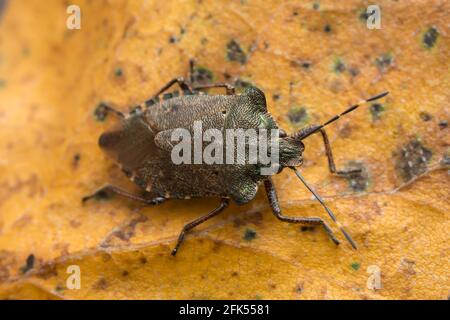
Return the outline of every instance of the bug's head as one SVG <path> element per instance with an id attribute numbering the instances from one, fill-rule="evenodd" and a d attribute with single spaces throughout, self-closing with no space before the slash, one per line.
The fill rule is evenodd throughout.
<path id="1" fill-rule="evenodd" d="M 280 134 L 280 163 L 281 167 L 289 167 L 294 168 L 301 165 L 303 160 L 302 153 L 305 147 L 302 141 L 313 134 L 320 132 L 324 137 L 324 142 L 326 138 L 323 128 L 336 121 L 342 116 L 355 110 L 361 105 L 381 98 L 389 94 L 387 91 L 365 100 L 362 100 L 358 103 L 351 106 L 341 113 L 333 117 L 324 123 L 319 125 L 312 125 L 297 131 L 290 135 L 286 135 L 283 130 Z"/>
<path id="2" fill-rule="evenodd" d="M 299 166 L 303 163 L 303 159 L 302 154 L 305 148 L 305 147 L 301 140 L 295 138 L 295 136 L 282 136 L 279 141 L 279 150 L 280 164 L 282 168 L 287 167 L 295 167 Z"/>

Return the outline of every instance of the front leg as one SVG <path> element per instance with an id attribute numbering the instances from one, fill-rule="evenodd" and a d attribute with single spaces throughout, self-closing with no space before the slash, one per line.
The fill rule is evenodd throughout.
<path id="1" fill-rule="evenodd" d="M 294 138 L 301 140 L 307 137 L 312 134 L 320 132 L 322 137 L 328 162 L 329 171 L 334 174 L 341 175 L 349 175 L 359 173 L 361 173 L 362 169 L 348 170 L 337 170 L 335 164 L 333 155 L 327 133 L 323 128 L 320 128 L 320 125 L 312 125 L 302 129 L 298 132 L 294 134 Z"/>
<path id="2" fill-rule="evenodd" d="M 362 171 L 361 169 L 347 170 L 337 170 L 336 167 L 333 156 L 330 143 L 326 132 L 324 129 L 319 130 L 322 136 L 326 154 L 328 161 L 329 171 L 334 174 L 343 175 L 349 175 L 357 173 L 361 173 Z"/>
<path id="3" fill-rule="evenodd" d="M 337 245 L 340 243 L 338 239 L 335 236 L 332 230 L 324 220 L 318 217 L 291 217 L 283 215 L 280 207 L 275 188 L 270 177 L 264 181 L 265 188 L 269 203 L 271 207 L 273 214 L 280 220 L 284 222 L 300 224 L 305 225 L 319 225 L 323 227 L 331 240 Z"/>

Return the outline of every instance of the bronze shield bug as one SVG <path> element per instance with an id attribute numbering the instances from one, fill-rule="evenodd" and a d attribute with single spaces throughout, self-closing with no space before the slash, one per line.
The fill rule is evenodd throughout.
<path id="1" fill-rule="evenodd" d="M 171 198 L 180 199 L 187 199 L 195 197 L 216 197 L 221 199 L 220 205 L 209 213 L 185 225 L 171 254 L 176 254 L 187 232 L 198 225 L 219 214 L 228 206 L 230 199 L 240 205 L 249 202 L 255 197 L 259 184 L 264 183 L 269 203 L 275 216 L 281 221 L 306 225 L 321 225 L 335 244 L 340 244 L 332 230 L 324 220 L 318 217 L 291 217 L 283 215 L 277 197 L 275 188 L 270 176 L 261 174 L 262 163 L 246 161 L 236 164 L 194 164 L 190 163 L 176 164 L 172 161 L 171 154 L 174 147 L 172 135 L 180 127 L 192 133 L 194 122 L 201 121 L 204 125 L 201 130 L 216 129 L 222 132 L 227 129 L 277 130 L 277 137 L 279 160 L 276 174 L 285 168 L 292 169 L 305 186 L 309 189 L 335 222 L 355 250 L 355 243 L 320 197 L 307 183 L 296 167 L 302 164 L 302 154 L 305 147 L 302 141 L 313 134 L 320 133 L 323 139 L 330 172 L 334 174 L 345 175 L 356 171 L 340 171 L 336 169 L 325 127 L 363 104 L 387 96 L 387 91 L 353 105 L 340 114 L 319 125 L 311 125 L 289 135 L 280 129 L 267 110 L 265 94 L 256 87 L 248 87 L 243 94 L 237 95 L 233 85 L 222 83 L 193 86 L 193 62 L 191 62 L 189 81 L 179 78 L 174 79 L 168 83 L 151 98 L 135 108 L 126 115 L 105 104 L 100 105 L 99 112 L 111 112 L 120 118 L 120 127 L 104 133 L 99 138 L 99 146 L 115 159 L 125 174 L 142 189 L 142 195 L 136 195 L 112 185 L 106 185 L 90 195 L 83 198 L 83 202 L 101 194 L 114 193 L 150 205 L 159 204 Z M 200 91 L 208 88 L 224 88 L 227 95 L 207 95 Z M 166 92 L 173 84 L 178 84 L 182 91 Z M 265 148 L 272 151 L 271 142 L 267 140 Z"/>

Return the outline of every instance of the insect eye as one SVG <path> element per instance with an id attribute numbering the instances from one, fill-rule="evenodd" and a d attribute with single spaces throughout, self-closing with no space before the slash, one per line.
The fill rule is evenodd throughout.
<path id="1" fill-rule="evenodd" d="M 227 112 L 226 110 L 223 110 L 222 113 L 223 114 L 225 115 Z"/>

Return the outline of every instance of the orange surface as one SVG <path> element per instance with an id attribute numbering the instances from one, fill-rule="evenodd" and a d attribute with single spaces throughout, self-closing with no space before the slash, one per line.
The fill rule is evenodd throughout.
<path id="1" fill-rule="evenodd" d="M 366 1 L 304 1 L 186 1 L 75 1 L 82 9 L 82 30 L 66 30 L 66 1 L 9 1 L 0 19 L 0 298 L 125 299 L 181 298 L 320 299 L 446 299 L 449 293 L 449 146 L 450 82 L 449 2 L 441 1 L 378 2 L 382 9 L 382 30 L 369 30 L 360 17 Z M 169 256 L 182 225 L 217 206 L 216 199 L 173 201 L 152 208 L 118 198 L 82 206 L 79 199 L 107 181 L 133 189 L 114 164 L 97 147 L 97 137 L 112 123 L 96 121 L 93 112 L 100 101 L 109 101 L 123 110 L 147 99 L 168 80 L 186 74 L 188 58 L 195 58 L 199 65 L 210 70 L 215 81 L 248 81 L 265 91 L 270 111 L 288 133 L 303 125 L 324 121 L 350 104 L 388 89 L 392 93 L 377 106 L 366 106 L 328 128 L 337 166 L 360 165 L 365 173 L 352 183 L 329 174 L 320 136 L 307 139 L 303 174 L 316 188 L 360 245 L 357 252 L 344 242 L 336 248 L 321 230 L 303 231 L 297 226 L 279 222 L 271 213 L 262 191 L 253 202 L 243 207 L 231 206 L 226 212 L 196 229 L 186 240 L 176 258 Z M 293 174 L 285 171 L 274 179 L 285 214 L 296 216 L 328 216 Z M 68 265 L 81 266 L 81 288 L 75 291 L 66 287 Z M 367 288 L 369 266 L 380 267 L 382 288 L 375 290 Z"/>

